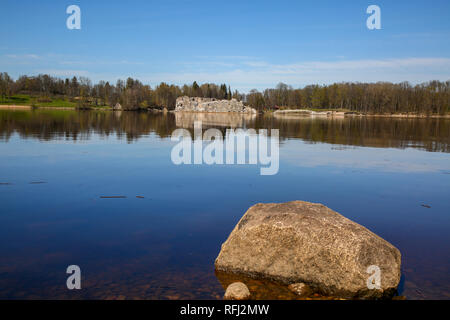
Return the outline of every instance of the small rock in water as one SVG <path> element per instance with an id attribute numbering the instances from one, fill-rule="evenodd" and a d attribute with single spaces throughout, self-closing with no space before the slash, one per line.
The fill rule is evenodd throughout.
<path id="1" fill-rule="evenodd" d="M 136 198 L 143 199 L 144 199 L 144 196 L 136 196 Z"/>
<path id="2" fill-rule="evenodd" d="M 421 206 L 426 208 L 430 208 L 432 207 L 426 204 L 421 204 Z"/>
<path id="3" fill-rule="evenodd" d="M 292 292 L 299 296 L 305 297 L 310 295 L 311 294 L 311 290 L 310 289 L 306 284 L 302 283 L 292 283 L 294 284 L 290 284 L 288 287 Z"/>
<path id="4" fill-rule="evenodd" d="M 126 198 L 126 196 L 100 196 L 100 198 L 105 199 L 117 199 Z"/>
<path id="5" fill-rule="evenodd" d="M 235 282 L 228 286 L 225 293 L 224 298 L 226 300 L 246 300 L 250 298 L 250 293 L 247 287 L 244 283 L 240 282 Z"/>

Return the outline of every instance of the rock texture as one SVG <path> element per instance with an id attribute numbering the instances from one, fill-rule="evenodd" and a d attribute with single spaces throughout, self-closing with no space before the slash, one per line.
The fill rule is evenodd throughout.
<path id="1" fill-rule="evenodd" d="M 250 298 L 250 292 L 246 285 L 244 283 L 240 282 L 236 282 L 229 285 L 226 290 L 224 297 L 225 300 L 246 300 Z"/>
<path id="2" fill-rule="evenodd" d="M 178 112 L 182 111 L 189 112 L 235 112 L 252 113 L 256 113 L 256 110 L 252 108 L 244 106 L 242 102 L 235 100 L 237 99 L 225 100 L 219 100 L 211 98 L 190 97 L 185 96 L 177 98 L 176 103 L 175 111 Z"/>
<path id="3" fill-rule="evenodd" d="M 277 204 L 257 204 L 251 207 L 240 220 L 223 245 L 214 265 L 218 271 L 244 274 L 256 278 L 265 278 L 288 284 L 304 282 L 313 290 L 326 295 L 356 298 L 371 298 L 389 296 L 394 294 L 399 283 L 401 258 L 399 250 L 389 243 L 362 226 L 346 218 L 323 205 L 300 201 Z M 367 268 L 372 265 L 378 266 L 381 271 L 381 285 L 379 289 L 368 289 L 367 282 L 371 274 L 367 273 Z"/>

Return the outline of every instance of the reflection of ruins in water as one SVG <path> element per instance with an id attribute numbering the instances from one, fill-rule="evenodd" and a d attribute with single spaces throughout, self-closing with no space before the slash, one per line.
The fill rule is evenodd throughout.
<path id="1" fill-rule="evenodd" d="M 210 113 L 188 112 L 175 112 L 175 122 L 177 127 L 183 128 L 190 129 L 194 127 L 194 122 L 201 121 L 203 127 L 215 127 L 238 128 L 246 128 L 251 122 L 255 120 L 257 116 L 256 114 L 242 113 Z"/>
<path id="2" fill-rule="evenodd" d="M 379 118 L 373 117 L 319 117 L 288 115 L 229 113 L 161 113 L 122 111 L 114 112 L 102 111 L 42 110 L 0 110 L 0 141 L 7 141 L 14 134 L 18 134 L 23 138 L 30 137 L 46 140 L 62 139 L 67 140 L 82 140 L 89 139 L 93 133 L 102 136 L 115 135 L 120 138 L 126 138 L 129 143 L 151 134 L 155 134 L 162 138 L 169 138 L 176 128 L 183 128 L 189 130 L 192 134 L 195 121 L 202 121 L 202 129 L 217 128 L 224 134 L 227 128 L 259 129 L 279 129 L 279 136 L 281 140 L 290 139 L 299 139 L 311 143 L 326 143 L 343 146 L 353 146 L 403 148 L 417 148 L 429 151 L 450 152 L 450 119 Z"/>

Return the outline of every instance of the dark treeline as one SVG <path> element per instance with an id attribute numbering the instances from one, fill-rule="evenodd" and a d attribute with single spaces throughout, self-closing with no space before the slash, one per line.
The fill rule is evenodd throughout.
<path id="1" fill-rule="evenodd" d="M 424 114 L 444 114 L 449 111 L 450 97 L 450 82 L 432 81 L 413 86 L 407 82 L 396 84 L 386 82 L 370 83 L 337 83 L 323 86 L 315 85 L 310 85 L 300 89 L 295 89 L 281 82 L 275 89 L 267 89 L 262 92 L 255 90 L 250 91 L 246 96 L 247 103 L 257 109 L 274 108 L 281 106 L 292 108 L 300 108 L 346 110 L 365 113 L 401 113 L 408 112 Z"/>
<path id="2" fill-rule="evenodd" d="M 118 102 L 126 110 L 131 110 L 164 107 L 172 110 L 175 106 L 176 98 L 180 96 L 192 96 L 222 99 L 241 98 L 236 90 L 233 95 L 230 87 L 225 84 L 218 85 L 209 83 L 199 85 L 195 81 L 190 85 L 177 86 L 168 84 L 163 82 L 154 88 L 148 85 L 145 85 L 136 79 L 129 78 L 125 81 L 119 79 L 114 85 L 106 81 L 100 81 L 96 84 L 92 84 L 91 80 L 85 77 L 75 77 L 63 79 L 49 76 L 45 74 L 31 77 L 29 76 L 21 76 L 15 81 L 6 73 L 0 73 L 0 98 L 3 98 L 20 93 L 40 96 L 43 101 L 55 96 L 67 98 L 78 103 L 81 106 L 115 106 Z"/>
<path id="3" fill-rule="evenodd" d="M 300 108 L 342 110 L 366 113 L 403 113 L 407 112 L 425 114 L 444 114 L 449 111 L 450 99 L 450 80 L 445 82 L 433 81 L 415 85 L 405 82 L 395 84 L 387 82 L 369 83 L 337 83 L 329 85 L 309 85 L 303 88 L 297 89 L 282 83 L 271 89 L 267 89 L 261 92 L 255 89 L 251 90 L 248 94 L 241 94 L 236 90 L 232 92 L 230 86 L 207 83 L 199 85 L 195 80 L 191 85 L 176 86 L 162 83 L 153 88 L 129 77 L 126 81 L 119 80 L 114 84 L 103 81 L 93 84 L 87 77 L 61 79 L 47 75 L 29 76 L 21 76 L 15 81 L 6 73 L 0 73 L 0 98 L 21 93 L 40 96 L 44 100 L 56 96 L 62 97 L 75 101 L 81 106 L 113 106 L 117 103 L 121 104 L 124 109 L 129 110 L 153 108 L 163 108 L 174 109 L 176 98 L 180 96 L 203 97 L 222 99 L 236 98 L 259 110 L 267 110 L 281 108 Z"/>

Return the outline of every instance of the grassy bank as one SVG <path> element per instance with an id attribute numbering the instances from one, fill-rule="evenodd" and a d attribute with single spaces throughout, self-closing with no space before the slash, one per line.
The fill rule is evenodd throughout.
<path id="1" fill-rule="evenodd" d="M 23 106 L 27 106 L 41 108 L 41 107 L 60 108 L 71 108 L 75 109 L 79 106 L 79 102 L 63 97 L 47 97 L 33 96 L 24 94 L 12 95 L 14 96 L 4 98 L 0 96 L 0 105 Z M 109 108 L 109 106 L 97 106 L 94 104 L 88 104 L 88 107 L 97 108 Z"/>

